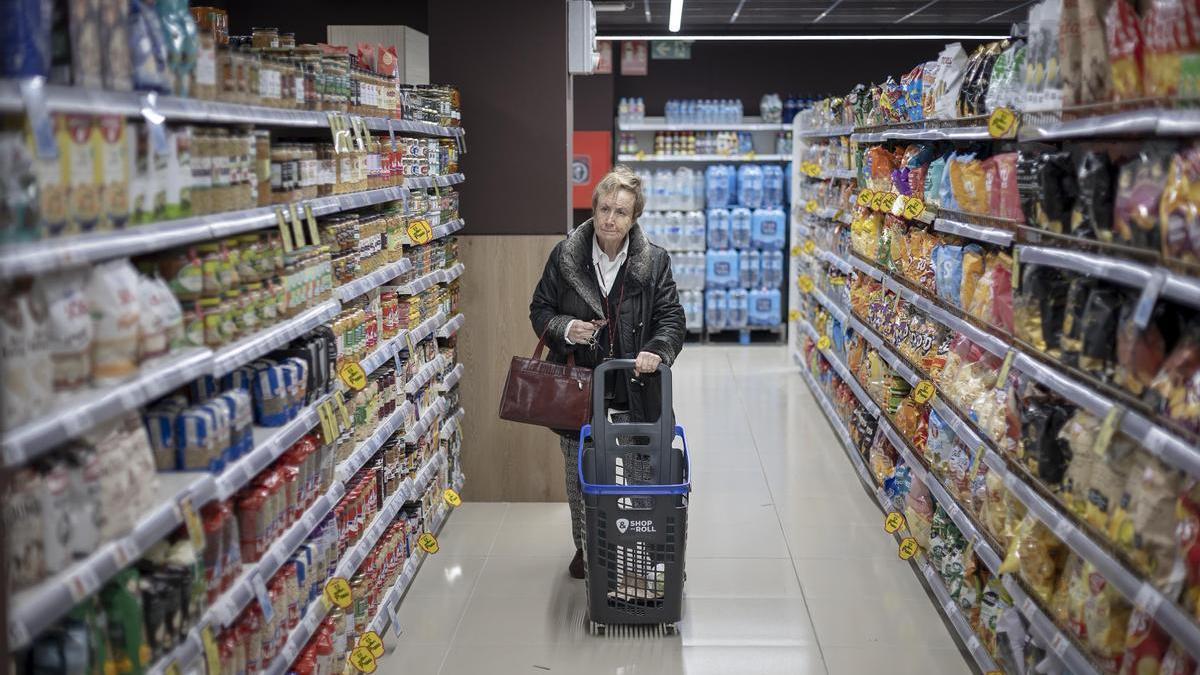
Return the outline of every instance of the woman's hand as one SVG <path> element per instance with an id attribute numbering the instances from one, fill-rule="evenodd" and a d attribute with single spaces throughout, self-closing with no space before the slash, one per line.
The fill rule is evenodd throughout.
<path id="1" fill-rule="evenodd" d="M 570 342 L 576 345 L 581 345 L 589 343 L 599 331 L 603 324 L 593 321 L 574 320 L 570 325 L 567 336 Z"/>
<path id="2" fill-rule="evenodd" d="M 642 374 L 648 374 L 656 372 L 658 367 L 662 361 L 660 356 L 650 352 L 643 351 L 638 353 L 635 363 L 635 372 Z"/>

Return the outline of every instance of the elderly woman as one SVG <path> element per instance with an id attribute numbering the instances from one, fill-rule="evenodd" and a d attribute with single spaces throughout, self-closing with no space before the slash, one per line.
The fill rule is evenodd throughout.
<path id="1" fill-rule="evenodd" d="M 669 254 L 648 241 L 637 222 L 646 203 L 640 179 L 629 168 L 618 166 L 599 182 L 592 196 L 593 218 L 578 227 L 552 250 L 531 301 L 530 317 L 535 334 L 544 336 L 554 362 L 565 363 L 568 353 L 574 353 L 577 366 L 593 368 L 608 359 L 635 359 L 638 380 L 616 376 L 605 386 L 607 408 L 613 421 L 654 421 L 661 413 L 661 383 L 654 375 L 660 363 L 671 366 L 681 349 L 685 333 L 685 318 L 671 270 Z M 584 578 L 583 544 L 584 513 L 577 472 L 578 430 L 561 430 L 561 444 L 565 462 L 567 494 L 572 518 L 572 531 L 576 552 L 568 570 L 573 578 Z"/>

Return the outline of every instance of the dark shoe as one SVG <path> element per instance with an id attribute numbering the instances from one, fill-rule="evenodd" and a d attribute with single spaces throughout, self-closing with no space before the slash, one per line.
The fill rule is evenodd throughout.
<path id="1" fill-rule="evenodd" d="M 577 579 L 585 579 L 585 564 L 583 556 L 583 552 L 581 549 L 577 549 L 576 553 L 569 566 L 569 573 L 572 578 Z"/>

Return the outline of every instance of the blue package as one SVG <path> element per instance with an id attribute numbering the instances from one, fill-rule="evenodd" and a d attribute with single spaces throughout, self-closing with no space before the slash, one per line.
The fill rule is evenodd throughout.
<path id="1" fill-rule="evenodd" d="M 10 0 L 4 3 L 5 20 L 0 28 L 0 77 L 20 77 L 49 76 L 51 67 L 51 41 L 54 3 L 50 0 Z"/>
<path id="2" fill-rule="evenodd" d="M 936 411 L 931 409 L 928 416 L 926 447 L 925 455 L 931 466 L 937 472 L 944 471 L 948 465 L 957 437 L 947 422 L 941 418 Z"/>
<path id="3" fill-rule="evenodd" d="M 902 512 L 905 506 L 906 499 L 912 484 L 911 468 L 905 464 L 903 458 L 899 457 L 890 475 L 885 478 L 883 484 L 883 490 L 891 505 L 893 510 Z"/>
<path id="4" fill-rule="evenodd" d="M 940 205 L 939 191 L 942 177 L 945 170 L 945 158 L 939 157 L 931 162 L 925 176 L 923 200 L 926 204 Z"/>
<path id="5" fill-rule="evenodd" d="M 726 291 L 717 289 L 711 289 L 705 292 L 705 321 L 707 330 L 712 331 L 722 330 L 726 327 L 728 300 Z"/>
<path id="6" fill-rule="evenodd" d="M 960 292 L 962 280 L 963 247 L 953 245 L 939 244 L 932 250 L 932 257 L 935 268 L 935 279 L 938 296 L 957 307 L 960 306 Z"/>

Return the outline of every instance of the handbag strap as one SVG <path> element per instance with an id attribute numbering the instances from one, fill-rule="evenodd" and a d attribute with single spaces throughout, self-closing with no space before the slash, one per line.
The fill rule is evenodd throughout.
<path id="1" fill-rule="evenodd" d="M 547 328 L 540 337 L 532 357 L 535 360 L 542 360 L 542 356 L 545 348 Z M 573 352 L 568 352 L 566 361 L 566 365 L 573 368 L 575 367 L 575 356 Z"/>

